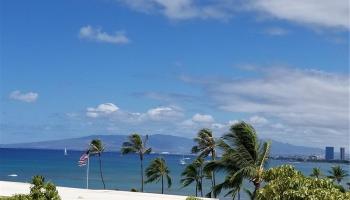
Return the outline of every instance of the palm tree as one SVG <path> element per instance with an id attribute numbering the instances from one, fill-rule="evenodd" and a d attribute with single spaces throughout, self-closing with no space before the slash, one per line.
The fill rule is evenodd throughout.
<path id="1" fill-rule="evenodd" d="M 196 138 L 194 140 L 196 143 L 196 145 L 192 147 L 192 153 L 199 153 L 199 156 L 197 157 L 201 157 L 204 158 L 210 155 L 213 161 L 216 159 L 216 148 L 217 144 L 211 130 L 209 129 L 201 129 L 198 133 Z M 214 188 L 216 184 L 215 183 L 215 174 L 213 170 L 211 173 L 212 188 Z M 212 193 L 214 198 L 215 197 L 216 197 L 214 193 Z"/>
<path id="2" fill-rule="evenodd" d="M 226 162 L 221 163 L 226 171 L 228 171 L 228 175 L 227 178 L 229 178 L 231 182 L 231 186 L 240 187 L 241 183 L 243 179 L 247 179 L 253 183 L 254 187 L 253 196 L 255 197 L 256 192 L 260 187 L 260 185 L 263 180 L 263 175 L 264 169 L 268 159 L 271 144 L 268 142 L 259 143 L 255 129 L 249 124 L 242 121 L 236 124 L 231 126 L 229 133 L 225 134 L 219 144 L 219 147 L 224 151 L 222 159 Z M 229 162 L 230 164 L 226 163 Z"/>
<path id="3" fill-rule="evenodd" d="M 170 188 L 172 183 L 171 177 L 169 175 L 170 171 L 167 166 L 165 160 L 162 158 L 156 158 L 151 162 L 149 166 L 146 170 L 146 173 L 147 179 L 145 183 L 155 182 L 159 182 L 161 179 L 161 183 L 162 189 L 161 187 L 162 195 L 164 192 L 164 178 L 168 179 L 167 180 L 167 184 L 168 188 Z"/>
<path id="4" fill-rule="evenodd" d="M 196 186 L 195 187 L 195 195 L 198 196 L 198 191 L 202 192 L 201 193 L 201 196 L 203 196 L 202 186 L 203 174 L 203 165 L 204 161 L 202 158 L 198 158 L 189 165 L 188 164 L 182 173 L 182 175 L 181 173 L 182 178 L 180 181 L 184 188 L 195 182 Z"/>
<path id="5" fill-rule="evenodd" d="M 142 140 L 141 136 L 135 133 L 128 137 L 128 141 L 124 142 L 121 149 L 122 154 L 136 153 L 139 154 L 140 162 L 141 182 L 141 192 L 145 191 L 144 190 L 144 174 L 143 165 L 144 155 L 151 153 L 152 149 L 151 148 L 147 148 L 146 145 L 148 140 L 148 136 L 147 134 L 144 140 Z"/>
<path id="6" fill-rule="evenodd" d="M 334 180 L 332 181 L 337 181 L 338 183 L 339 184 L 340 184 L 343 178 L 347 176 L 348 176 L 347 171 L 343 169 L 338 165 L 339 166 L 333 166 L 328 172 L 331 174 L 328 177 L 332 179 Z"/>
<path id="7" fill-rule="evenodd" d="M 105 184 L 102 171 L 102 166 L 101 155 L 104 150 L 104 147 L 102 141 L 99 139 L 93 139 L 90 143 L 89 154 L 94 155 L 98 155 L 99 160 L 99 164 L 100 174 L 104 189 L 105 189 Z"/>
<path id="8" fill-rule="evenodd" d="M 214 194 L 216 196 L 220 194 L 222 190 L 227 190 L 227 193 L 224 195 L 225 197 L 231 195 L 232 199 L 233 199 L 237 196 L 239 200 L 240 198 L 240 189 L 242 188 L 243 178 L 243 177 L 238 176 L 234 176 L 235 174 L 239 169 L 237 165 L 231 155 L 233 150 L 228 147 L 225 152 L 223 150 L 223 155 L 221 159 L 219 160 L 212 161 L 206 164 L 204 168 L 204 172 L 211 171 L 223 172 L 227 173 L 227 174 L 223 182 L 218 184 L 214 187 L 213 186 L 212 191 Z M 219 143 L 220 146 L 224 146 L 224 142 L 220 140 Z"/>
<path id="9" fill-rule="evenodd" d="M 316 167 L 312 169 L 312 173 L 310 175 L 311 177 L 320 178 L 322 176 L 322 172 L 321 172 L 320 168 Z"/>

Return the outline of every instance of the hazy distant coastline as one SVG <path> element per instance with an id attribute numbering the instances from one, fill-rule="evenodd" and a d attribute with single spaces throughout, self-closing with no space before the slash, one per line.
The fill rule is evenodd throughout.
<path id="1" fill-rule="evenodd" d="M 85 150 L 88 144 L 92 138 L 99 138 L 104 141 L 105 141 L 106 151 L 110 151 L 117 152 L 119 151 L 123 141 L 125 141 L 127 137 L 126 135 L 92 135 L 84 137 L 67 139 L 46 141 L 38 142 L 24 143 L 8 144 L 0 144 L 0 148 L 17 148 L 40 149 L 62 149 L 66 148 L 69 150 Z M 149 145 L 151 146 L 154 152 L 159 153 L 164 152 L 168 152 L 172 154 L 190 154 L 189 150 L 194 144 L 193 139 L 177 136 L 156 134 L 154 135 L 150 135 L 151 140 Z M 271 155 L 323 155 L 324 152 L 323 149 L 311 147 L 299 146 L 294 145 L 272 140 L 272 144 Z"/>

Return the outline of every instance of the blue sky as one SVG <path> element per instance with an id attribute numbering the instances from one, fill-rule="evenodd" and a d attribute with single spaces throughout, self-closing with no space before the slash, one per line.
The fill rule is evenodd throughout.
<path id="1" fill-rule="evenodd" d="M 235 0 L 204 1 L 190 0 L 128 0 L 26 1 L 6 0 L 1 2 L 1 90 L 0 143 L 11 143 L 77 137 L 94 134 L 128 134 L 135 131 L 144 134 L 168 134 L 193 137 L 198 129 L 204 127 L 212 128 L 218 136 L 224 133 L 232 123 L 242 120 L 252 123 L 262 137 L 302 145 L 322 147 L 326 145 L 348 146 L 349 120 L 349 58 L 348 39 L 349 27 L 349 8 L 345 1 L 328 1 L 318 2 L 311 0 L 296 3 L 287 0 L 282 6 L 278 0 L 239 1 Z"/>

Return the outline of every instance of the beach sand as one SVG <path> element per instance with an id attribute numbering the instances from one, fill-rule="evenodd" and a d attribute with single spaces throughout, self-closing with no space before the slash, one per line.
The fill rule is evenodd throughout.
<path id="1" fill-rule="evenodd" d="M 166 195 L 151 193 L 130 192 L 124 191 L 102 190 L 85 189 L 62 187 L 57 187 L 59 194 L 63 200 L 100 200 L 98 199 L 105 200 L 117 200 L 115 199 L 122 200 L 185 200 L 187 196 L 171 195 Z M 0 196 L 11 196 L 15 194 L 28 194 L 29 192 L 30 184 L 28 183 L 13 182 L 5 181 L 0 181 Z M 206 198 L 200 198 L 203 199 L 210 199 Z"/>

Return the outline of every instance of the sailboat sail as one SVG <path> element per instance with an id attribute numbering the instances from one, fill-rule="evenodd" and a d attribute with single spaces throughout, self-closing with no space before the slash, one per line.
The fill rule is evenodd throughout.
<path id="1" fill-rule="evenodd" d="M 181 160 L 180 158 L 180 164 L 182 165 L 186 165 L 186 160 L 185 162 L 184 154 Z"/>

